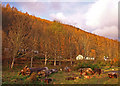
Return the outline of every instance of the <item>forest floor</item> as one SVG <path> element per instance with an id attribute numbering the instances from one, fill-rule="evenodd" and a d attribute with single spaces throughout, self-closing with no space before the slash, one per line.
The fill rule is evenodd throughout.
<path id="1" fill-rule="evenodd" d="M 76 76 L 80 76 L 80 73 L 76 71 L 66 72 L 62 71 L 58 71 L 57 73 L 52 74 L 47 78 L 51 78 L 52 80 L 53 81 L 49 83 L 52 84 L 118 84 L 118 78 L 109 78 L 107 74 L 107 72 L 113 70 L 110 68 L 106 68 L 107 69 L 103 68 L 105 69 L 101 69 L 104 70 L 104 71 L 105 72 L 100 75 L 94 75 L 89 79 L 83 77 L 73 80 L 67 80 L 64 78 Z M 21 66 L 19 66 L 12 69 L 12 70 L 7 67 L 3 67 L 2 74 L 2 84 L 44 84 L 46 83 L 39 81 L 41 80 L 36 80 L 30 81 L 27 79 L 31 76 L 26 76 L 18 75 L 18 71 L 19 73 L 20 71 L 23 67 Z M 118 68 L 114 68 L 116 72 L 118 69 Z"/>

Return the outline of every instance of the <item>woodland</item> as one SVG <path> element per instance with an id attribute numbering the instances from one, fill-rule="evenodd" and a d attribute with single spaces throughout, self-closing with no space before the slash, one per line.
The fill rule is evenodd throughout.
<path id="1" fill-rule="evenodd" d="M 67 25 L 55 20 L 53 21 L 51 21 L 39 18 L 32 15 L 30 15 L 26 12 L 27 13 L 21 13 L 23 12 L 19 11 L 14 7 L 10 7 L 10 6 L 8 3 L 6 6 L 2 5 L 2 52 L 2 57 L 3 61 L 7 58 L 13 59 L 12 60 L 10 64 L 12 69 L 14 67 L 15 59 L 18 58 L 25 58 L 29 57 L 31 59 L 31 63 L 32 62 L 34 58 L 44 58 L 45 60 L 45 65 L 47 61 L 47 60 L 51 59 L 54 60 L 54 67 L 56 64 L 56 60 L 60 60 L 69 59 L 72 61 L 75 60 L 78 55 L 82 55 L 85 57 L 93 57 L 95 58 L 94 62 L 96 63 L 103 62 L 104 60 L 104 56 L 107 56 L 112 59 L 111 64 L 116 65 L 117 65 L 118 59 L 119 55 L 118 57 L 119 51 L 118 50 L 119 42 L 116 40 L 110 39 L 100 36 L 90 33 L 84 31 L 79 28 L 74 27 L 76 26 Z"/>

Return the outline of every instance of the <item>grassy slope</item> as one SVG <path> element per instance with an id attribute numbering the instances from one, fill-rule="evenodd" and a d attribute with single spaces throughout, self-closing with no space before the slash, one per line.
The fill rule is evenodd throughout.
<path id="1" fill-rule="evenodd" d="M 52 74 L 48 77 L 53 79 L 54 80 L 50 83 L 53 84 L 117 84 L 118 82 L 118 78 L 116 79 L 117 78 L 112 79 L 108 78 L 107 74 L 102 74 L 99 76 L 100 75 L 95 75 L 92 77 L 90 78 L 92 79 L 86 79 L 83 77 L 80 78 L 75 80 L 65 80 L 66 77 L 79 76 L 79 72 L 75 71 L 73 71 L 69 73 L 61 71 L 60 71 L 57 73 Z M 13 70 L 8 70 L 6 67 L 5 69 L 4 67 L 2 76 L 3 82 L 2 80 L 3 84 L 22 84 L 20 83 L 27 84 L 45 84 L 39 80 L 38 81 L 34 81 L 32 82 L 27 80 L 28 77 L 29 79 L 29 76 L 24 76 L 20 75 L 19 77 L 18 72 L 21 70 L 17 68 L 16 67 L 13 72 Z"/>

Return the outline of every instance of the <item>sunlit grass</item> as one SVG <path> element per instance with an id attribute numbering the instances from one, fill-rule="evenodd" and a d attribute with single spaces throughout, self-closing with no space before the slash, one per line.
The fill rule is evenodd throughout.
<path id="1" fill-rule="evenodd" d="M 73 77 L 80 76 L 79 72 L 75 71 L 68 72 L 60 71 L 57 73 L 52 74 L 47 78 L 51 78 L 53 81 L 49 84 L 118 84 L 118 78 L 114 78 L 110 79 L 107 74 L 95 75 L 94 75 L 89 79 L 87 79 L 82 76 L 83 77 L 73 80 L 65 80 L 66 77 Z M 22 84 L 20 83 L 27 84 L 45 84 L 45 83 L 40 81 L 40 80 L 32 82 L 27 80 L 30 76 L 26 76 L 18 75 L 18 72 L 21 70 L 18 68 L 14 68 L 14 70 L 3 70 L 2 77 L 3 82 L 1 83 L 6 84 Z M 107 70 L 112 70 L 110 69 L 104 69 Z M 116 69 L 118 68 L 113 68 Z M 42 78 L 43 79 L 46 77 Z M 40 77 L 39 79 L 41 79 Z"/>

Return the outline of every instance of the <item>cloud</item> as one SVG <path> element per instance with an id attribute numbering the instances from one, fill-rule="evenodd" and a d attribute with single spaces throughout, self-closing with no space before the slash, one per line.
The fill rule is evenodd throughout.
<path id="1" fill-rule="evenodd" d="M 46 5 L 42 2 L 38 2 L 40 3 L 34 2 L 20 2 L 19 5 L 21 6 L 21 10 L 24 12 L 29 12 L 31 14 L 36 16 L 41 14 L 45 12 L 46 10 L 47 12 Z"/>
<path id="2" fill-rule="evenodd" d="M 97 29 L 93 31 L 93 33 L 98 35 L 108 37 L 112 39 L 118 38 L 118 27 L 116 26 L 110 26 L 106 27 L 106 26 L 102 29 Z"/>
<path id="3" fill-rule="evenodd" d="M 23 0 L 0 0 L 3 2 L 91 2 L 92 1 L 92 2 L 96 1 L 97 0 L 92 0 L 90 1 L 91 0 L 25 0 L 27 1 Z"/>
<path id="4" fill-rule="evenodd" d="M 62 5 L 61 9 L 58 9 L 58 12 L 56 12 L 52 11 L 54 12 L 50 14 L 50 19 L 52 20 L 56 20 L 62 22 L 62 23 L 72 25 L 80 28 L 81 29 L 86 30 L 84 29 L 88 27 L 85 25 L 85 12 L 87 12 L 87 10 L 85 9 L 87 9 L 89 5 L 87 3 L 87 6 L 82 4 L 84 6 L 79 5 L 82 3 L 77 4 L 79 3 L 68 3 L 70 4 L 66 3 L 60 3 L 62 4 L 61 7 Z M 70 7 L 74 7 L 75 8 L 70 8 Z"/>
<path id="5" fill-rule="evenodd" d="M 87 6 L 83 4 L 84 5 L 79 6 L 77 5 L 73 7 L 75 8 L 71 8 L 69 9 L 68 7 L 75 5 L 71 3 L 72 4 L 67 4 L 65 8 L 63 4 L 63 10 L 59 10 L 62 12 L 52 13 L 50 14 L 50 18 L 54 20 L 57 20 L 63 23 L 73 25 L 77 27 L 79 27 L 79 28 L 84 30 L 98 35 L 108 37 L 106 38 L 118 39 L 118 1 L 120 0 L 107 0 L 101 1 L 103 0 L 98 0 L 95 2 L 90 4 L 86 4 L 89 6 L 85 7 Z M 72 14 L 70 11 L 71 9 L 73 12 Z M 84 11 L 85 10 L 87 11 Z M 70 14 L 67 14 L 68 13 Z"/>
<path id="6" fill-rule="evenodd" d="M 19 6 L 21 11 L 23 12 L 27 12 L 32 15 L 34 15 L 38 17 L 42 17 L 43 18 L 50 19 L 46 17 L 48 16 L 47 15 L 51 12 L 53 11 L 56 12 L 58 10 L 60 10 L 62 6 L 61 7 L 61 3 L 57 2 L 39 2 L 38 0 L 34 0 L 34 2 L 18 2 L 20 3 L 16 2 L 15 3 L 19 5 L 17 6 Z"/>
<path id="7" fill-rule="evenodd" d="M 118 31 L 118 1 L 120 0 L 95 0 L 96 2 L 62 2 L 52 2 L 49 0 L 48 1 L 50 2 L 37 2 L 39 0 L 34 0 L 35 2 L 19 2 L 18 4 L 20 8 L 23 12 L 28 12 L 30 14 L 34 15 L 38 17 L 44 18 L 50 20 L 57 20 L 63 23 L 75 26 L 83 30 L 103 36 L 110 38 L 115 38 L 115 40 L 118 36 L 117 37 Z M 77 1 L 79 0 L 75 0 Z"/>
<path id="8" fill-rule="evenodd" d="M 80 12 L 69 15 L 66 15 L 62 12 L 57 12 L 59 13 L 54 13 L 50 14 L 50 16 L 52 20 L 56 20 L 62 22 L 62 23 L 72 25 L 78 27 L 82 27 L 83 26 L 84 16 L 83 18 L 84 14 L 83 16 L 81 12 L 80 14 Z"/>
<path id="9" fill-rule="evenodd" d="M 53 20 L 57 20 L 62 21 L 66 20 L 66 17 L 62 14 L 64 13 L 60 12 L 55 14 L 54 13 L 50 14 L 50 16 Z"/>
<path id="10" fill-rule="evenodd" d="M 3 2 L 36 2 L 40 0 L 26 0 L 28 1 L 22 0 L 0 0 Z"/>
<path id="11" fill-rule="evenodd" d="M 87 13 L 86 14 L 86 25 L 90 27 L 90 28 L 94 28 L 94 31 L 93 29 L 92 33 L 96 33 L 98 35 L 104 36 L 106 37 L 113 38 L 117 39 L 118 37 L 118 1 L 120 0 L 107 0 L 101 1 L 103 0 L 98 0 L 96 3 L 92 4 Z"/>

